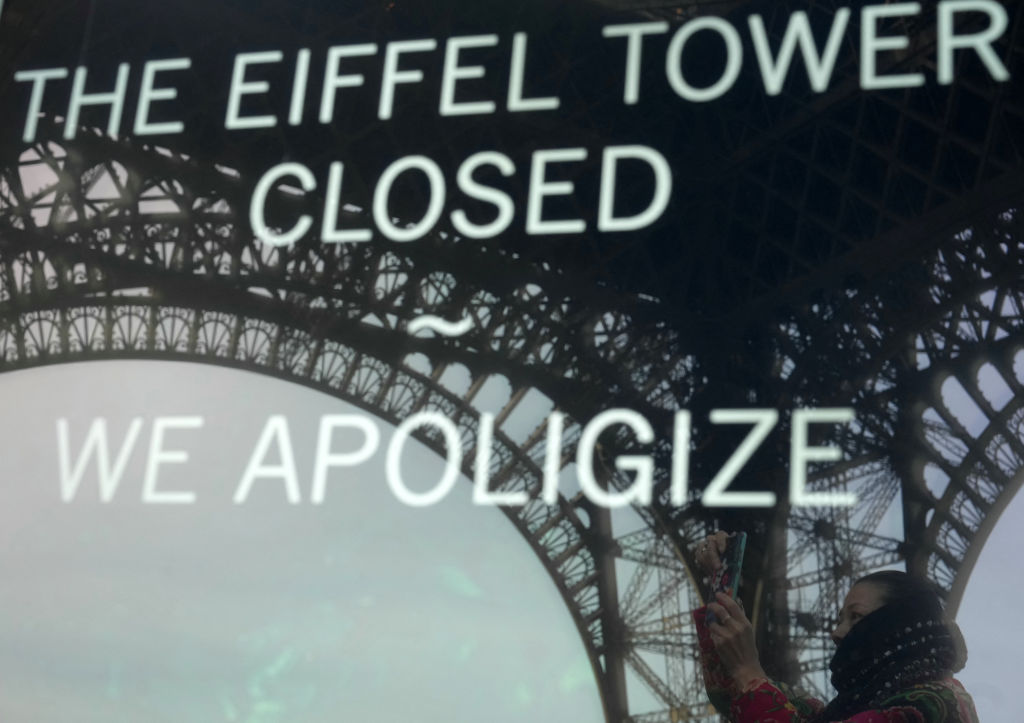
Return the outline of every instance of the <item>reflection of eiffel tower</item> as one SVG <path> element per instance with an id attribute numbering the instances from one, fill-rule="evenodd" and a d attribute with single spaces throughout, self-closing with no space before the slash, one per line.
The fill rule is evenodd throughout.
<path id="1" fill-rule="evenodd" d="M 996 84 L 964 53 L 953 85 L 883 93 L 857 92 L 855 59 L 842 60 L 830 92 L 766 98 L 756 83 L 743 81 L 715 107 L 684 107 L 663 92 L 637 116 L 614 108 L 620 88 L 582 87 L 567 117 L 478 122 L 449 143 L 453 123 L 410 111 L 392 127 L 374 122 L 343 138 L 354 157 L 395 156 L 398 147 L 442 155 L 476 144 L 510 148 L 540 133 L 597 143 L 606 131 L 644 138 L 693 171 L 678 168 L 672 221 L 626 242 L 516 238 L 471 243 L 440 232 L 418 243 L 305 244 L 279 250 L 253 242 L 246 218 L 251 177 L 286 155 L 322 159 L 341 142 L 323 129 L 298 139 L 282 131 L 219 136 L 196 128 L 223 88 L 194 73 L 189 135 L 165 143 L 115 142 L 87 130 L 64 142 L 59 122 L 43 121 L 37 143 L 18 146 L 21 128 L 4 128 L 0 196 L 0 360 L 4 371 L 83 359 L 155 358 L 189 360 L 250 369 L 312 386 L 395 423 L 422 409 L 440 410 L 459 426 L 471 469 L 480 409 L 497 410 L 491 471 L 494 486 L 536 493 L 543 473 L 548 412 L 566 412 L 563 466 L 568 481 L 581 424 L 608 407 L 635 408 L 654 424 L 658 495 L 652 506 L 613 516 L 568 491 L 553 507 L 536 500 L 507 512 L 557 584 L 591 656 L 609 721 L 708 720 L 687 612 L 699 603 L 688 572 L 688 546 L 715 524 L 751 532 L 745 592 L 769 671 L 826 692 L 829 621 L 851 580 L 868 569 L 902 561 L 941 583 L 955 609 L 985 539 L 1019 486 L 1024 449 L 1024 220 L 1017 208 L 1024 190 L 1024 107 L 1019 80 Z M 673 508 L 667 493 L 672 411 L 684 407 L 694 415 L 693 486 L 699 489 L 721 466 L 741 439 L 706 423 L 711 408 L 789 408 L 852 406 L 858 422 L 833 438 L 846 461 L 811 475 L 813 489 L 855 490 L 861 500 L 854 509 L 788 507 L 788 438 L 771 436 L 734 485 L 775 490 L 781 502 L 769 510 L 707 510 L 696 502 Z M 227 27 L 192 28 L 141 3 L 91 25 L 90 69 L 140 47 L 218 65 L 238 41 Z M 267 1 L 251 18 L 231 20 L 254 45 L 294 48 L 330 41 L 337 27 L 359 28 L 363 38 L 415 30 L 419 22 L 386 2 L 326 20 Z M 28 17 L 33 3 L 8 0 L 0 46 L 6 67 L 43 67 L 31 40 L 10 41 L 18 28 L 40 27 L 56 46 L 79 47 L 80 3 L 54 4 L 48 17 Z M 838 2 L 709 3 L 714 13 L 763 12 L 776 39 L 791 11 L 810 5 L 823 23 Z M 409 337 L 405 323 L 424 311 L 475 323 L 460 340 Z M 1008 3 L 1012 25 L 996 49 L 1011 70 L 1024 68 L 1024 9 Z M 914 38 L 896 70 L 927 69 L 934 48 L 926 27 L 897 26 Z M 436 37 L 474 31 L 454 0 L 429 31 Z M 576 18 L 533 19 L 532 32 L 596 28 L 582 4 Z M 541 81 L 556 89 L 572 77 L 574 50 Z M 5 107 L 25 108 L 24 87 L 0 87 Z M 625 435 L 605 443 L 605 458 L 633 446 Z M 605 484 L 628 485 L 628 477 L 603 464 Z M 348 220 L 365 223 L 363 210 L 353 204 Z M 355 188 L 369 183 L 352 170 Z"/>

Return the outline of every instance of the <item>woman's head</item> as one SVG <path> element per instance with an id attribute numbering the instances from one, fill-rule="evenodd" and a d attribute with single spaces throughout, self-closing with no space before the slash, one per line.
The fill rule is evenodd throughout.
<path id="1" fill-rule="evenodd" d="M 857 580 L 848 593 L 839 614 L 838 623 L 831 636 L 834 643 L 839 644 L 853 626 L 862 618 L 887 604 L 911 600 L 924 600 L 937 609 L 942 610 L 942 600 L 936 588 L 931 582 L 917 578 L 900 571 L 881 571 L 864 576 Z"/>
<path id="2" fill-rule="evenodd" d="M 839 694 L 817 720 L 845 720 L 854 714 L 878 706 L 895 692 L 921 683 L 943 679 L 962 667 L 967 655 L 956 625 L 947 620 L 941 595 L 934 585 L 901 572 L 882 572 L 868 575 L 857 580 L 848 593 L 840 613 L 839 623 L 832 635 L 837 647 L 831 662 L 832 682 Z"/>

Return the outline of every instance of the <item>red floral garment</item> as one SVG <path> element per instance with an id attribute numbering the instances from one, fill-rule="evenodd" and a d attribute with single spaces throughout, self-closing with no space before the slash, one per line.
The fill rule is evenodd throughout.
<path id="1" fill-rule="evenodd" d="M 717 710 L 735 723 L 806 723 L 824 708 L 823 703 L 815 698 L 800 695 L 784 684 L 766 680 L 746 691 L 740 691 L 726 671 L 717 654 L 706 623 L 706 607 L 694 611 L 705 684 L 710 700 Z M 900 692 L 885 701 L 880 709 L 861 712 L 839 723 L 979 723 L 972 699 L 959 682 L 951 677 L 943 680 L 917 685 Z"/>

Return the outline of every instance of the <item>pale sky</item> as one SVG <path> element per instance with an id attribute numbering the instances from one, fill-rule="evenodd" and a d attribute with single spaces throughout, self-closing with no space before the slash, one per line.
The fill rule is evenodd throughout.
<path id="1" fill-rule="evenodd" d="M 1020 621 L 1020 602 L 1024 595 L 1024 581 L 1021 577 L 1021 552 L 1024 548 L 1024 497 L 1019 492 L 996 526 L 983 551 L 967 588 L 957 618 L 968 645 L 969 654 L 967 668 L 957 676 L 974 697 L 980 720 L 986 723 L 1020 720 L 1019 688 L 1021 677 L 1019 662 L 1020 651 L 1024 645 L 1024 628 Z"/>
<path id="2" fill-rule="evenodd" d="M 415 509 L 400 504 L 384 483 L 382 450 L 356 469 L 330 475 L 324 504 L 316 508 L 307 502 L 319 416 L 354 410 L 307 388 L 244 372 L 188 364 L 101 362 L 53 367 L 0 375 L 1 462 L 7 473 L 0 489 L 0 567 L 7 583 L 0 592 L 0 720 L 9 721 L 326 721 L 533 721 L 600 720 L 602 714 L 590 665 L 566 608 L 534 554 L 500 511 L 470 504 L 471 485 L 462 483 L 438 506 Z M 105 416 L 115 452 L 136 415 L 145 421 L 112 502 L 100 504 L 94 461 L 72 503 L 61 503 L 56 419 L 68 418 L 72 453 L 78 455 L 91 419 Z M 257 481 L 245 505 L 235 506 L 232 497 L 267 418 L 276 413 L 287 417 L 304 502 L 290 506 L 279 478 Z M 192 505 L 142 505 L 141 490 L 154 416 L 203 416 L 203 428 L 168 430 L 164 449 L 187 451 L 189 459 L 159 468 L 158 490 L 195 492 Z M 438 458 L 416 449 L 403 461 L 409 479 L 440 477 Z"/>

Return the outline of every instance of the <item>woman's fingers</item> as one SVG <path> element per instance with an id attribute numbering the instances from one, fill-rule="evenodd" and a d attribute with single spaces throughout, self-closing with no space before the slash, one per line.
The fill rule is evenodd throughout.
<path id="1" fill-rule="evenodd" d="M 708 571 L 713 571 L 721 567 L 721 560 L 719 551 L 714 543 L 708 545 L 706 554 L 707 566 Z"/>
<path id="2" fill-rule="evenodd" d="M 713 546 L 718 556 L 719 555 L 724 554 L 727 546 L 727 542 L 729 537 L 729 533 L 722 531 L 717 531 L 711 536 L 715 542 Z"/>
<path id="3" fill-rule="evenodd" d="M 715 626 L 726 626 L 733 619 L 729 612 L 723 606 L 713 602 L 709 602 L 707 606 L 708 610 L 713 614 L 713 618 L 709 623 L 709 630 L 715 632 Z"/>
<path id="4" fill-rule="evenodd" d="M 736 601 L 728 595 L 719 591 L 716 595 L 717 606 L 722 608 L 726 616 L 732 617 L 741 620 L 746 621 L 746 617 L 744 611 Z M 709 607 L 716 604 L 710 603 Z M 716 610 L 716 616 L 719 614 Z"/>
<path id="5" fill-rule="evenodd" d="M 763 677 L 758 656 L 753 628 L 740 607 L 734 600 L 725 594 L 719 593 L 714 601 L 708 603 L 707 607 L 716 619 L 707 626 L 720 659 L 726 670 L 734 677 L 746 671 L 760 671 L 753 677 Z"/>
<path id="6" fill-rule="evenodd" d="M 736 621 L 740 623 L 749 624 L 749 623 L 742 609 L 730 598 L 722 593 L 716 595 L 717 602 L 708 602 L 707 607 L 713 614 L 713 619 L 710 623 L 709 627 L 718 624 L 724 625 L 732 621 Z M 728 605 L 726 601 L 733 604 Z"/>
<path id="7" fill-rule="evenodd" d="M 706 537 L 696 548 L 696 555 L 698 563 L 705 571 L 709 573 L 715 571 L 722 565 L 721 556 L 725 551 L 729 534 L 723 531 L 719 531 Z"/>

